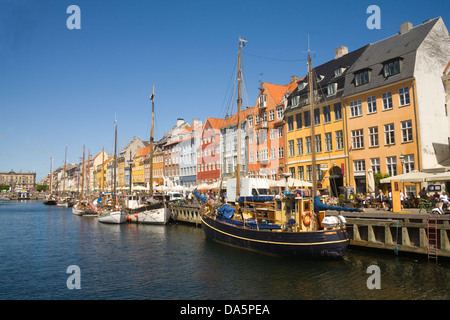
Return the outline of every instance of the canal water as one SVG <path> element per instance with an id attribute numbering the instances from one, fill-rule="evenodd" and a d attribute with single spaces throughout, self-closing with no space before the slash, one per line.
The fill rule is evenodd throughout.
<path id="1" fill-rule="evenodd" d="M 429 262 L 425 259 L 405 256 L 395 256 L 393 252 L 383 254 L 350 249 L 343 259 L 335 261 L 314 261 L 272 257 L 224 246 L 206 240 L 201 228 L 178 224 L 162 226 L 127 224 L 117 225 L 107 225 L 99 223 L 96 218 L 74 216 L 69 208 L 46 206 L 36 201 L 0 202 L 0 300 L 83 300 L 134 299 L 169 300 L 367 300 L 438 300 L 450 298 L 450 262 Z"/>

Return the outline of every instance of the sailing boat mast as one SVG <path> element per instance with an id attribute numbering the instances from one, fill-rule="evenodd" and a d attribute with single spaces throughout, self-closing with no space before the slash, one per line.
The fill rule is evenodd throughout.
<path id="1" fill-rule="evenodd" d="M 52 193 L 52 184 L 53 168 L 53 159 L 51 156 L 50 161 L 51 159 L 50 170 L 50 197 Z"/>
<path id="2" fill-rule="evenodd" d="M 62 194 L 64 198 L 65 190 L 65 186 L 66 174 L 66 170 L 67 154 L 67 143 L 66 145 L 65 154 L 65 158 L 63 174 L 63 194 Z"/>
<path id="3" fill-rule="evenodd" d="M 311 136 L 312 158 L 312 192 L 313 200 L 316 193 L 317 180 L 316 173 L 316 165 L 315 142 L 315 129 L 314 106 L 314 99 L 313 80 L 311 64 L 311 60 L 309 48 L 308 49 L 308 74 L 309 90 L 310 110 L 311 132 Z M 314 208 L 310 211 L 313 212 Z M 312 204 L 313 207 L 314 200 Z"/>
<path id="4" fill-rule="evenodd" d="M 152 119 L 151 126 L 150 145 L 150 182 L 149 191 L 151 197 L 153 194 L 153 149 L 154 129 L 154 98 L 155 86 L 153 83 L 153 89 L 152 94 L 150 98 L 151 101 L 152 99 Z"/>
<path id="5" fill-rule="evenodd" d="M 84 181 L 85 165 L 85 145 L 83 145 L 83 158 L 82 167 L 81 184 L 81 193 L 80 200 L 83 200 L 84 190 Z"/>
<path id="6" fill-rule="evenodd" d="M 241 48 L 245 46 L 245 42 L 247 42 L 245 39 L 239 38 L 238 64 L 238 96 L 237 103 L 238 107 L 237 120 L 237 157 L 236 180 L 236 198 L 238 199 L 240 195 L 240 174 L 241 170 L 240 165 L 241 159 L 241 108 L 242 104 L 241 89 L 242 76 L 241 67 Z"/>
<path id="7" fill-rule="evenodd" d="M 116 174 L 117 156 L 117 122 L 115 119 L 115 140 L 114 155 L 114 159 L 113 178 L 113 184 L 114 202 L 115 206 L 117 206 L 117 202 L 116 185 Z"/>

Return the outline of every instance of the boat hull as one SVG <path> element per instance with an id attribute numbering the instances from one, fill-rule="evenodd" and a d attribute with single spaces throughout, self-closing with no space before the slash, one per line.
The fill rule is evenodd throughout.
<path id="1" fill-rule="evenodd" d="M 171 215 L 171 212 L 169 208 L 164 207 L 160 208 L 159 208 L 147 210 L 132 214 L 130 214 L 130 221 L 135 223 L 148 224 L 157 224 L 161 225 L 166 224 L 168 223 Z"/>
<path id="2" fill-rule="evenodd" d="M 75 206 L 72 207 L 72 212 L 74 215 L 81 216 L 92 215 L 96 215 L 96 212 L 90 209 L 80 209 Z"/>
<path id="3" fill-rule="evenodd" d="M 58 203 L 54 200 L 47 200 L 42 203 L 45 205 L 55 205 Z"/>
<path id="4" fill-rule="evenodd" d="M 116 210 L 118 211 L 114 211 L 107 213 L 105 213 L 98 215 L 98 221 L 102 223 L 111 224 L 118 224 L 125 223 L 127 220 L 127 215 L 124 211 Z"/>
<path id="5" fill-rule="evenodd" d="M 312 231 L 306 232 L 273 231 L 249 229 L 229 224 L 204 214 L 202 216 L 202 227 L 207 239 L 224 244 L 248 250 L 276 256 L 294 256 L 304 258 L 341 258 L 345 253 L 347 249 L 349 241 L 345 230 L 341 229 Z"/>

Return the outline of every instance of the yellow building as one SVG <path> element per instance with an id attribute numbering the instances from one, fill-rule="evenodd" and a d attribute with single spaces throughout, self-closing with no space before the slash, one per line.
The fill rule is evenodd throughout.
<path id="1" fill-rule="evenodd" d="M 134 186 L 142 186 L 146 187 L 144 176 L 145 178 L 144 171 L 144 161 L 146 157 L 150 150 L 150 146 L 149 146 L 142 148 L 138 149 L 135 155 L 134 156 L 134 162 L 132 168 L 132 182 Z"/>
<path id="2" fill-rule="evenodd" d="M 315 125 L 315 141 L 317 189 L 323 193 L 335 196 L 339 195 L 339 187 L 349 184 L 346 174 L 348 170 L 348 153 L 346 133 L 345 104 L 342 103 L 342 99 L 345 77 L 348 69 L 361 55 L 365 51 L 365 46 L 348 54 L 348 48 L 340 47 L 336 49 L 335 59 L 313 69 L 315 107 L 313 116 L 310 111 L 309 94 L 310 90 L 307 77 L 298 82 L 298 87 L 288 99 L 288 105 L 284 113 L 286 137 L 285 142 L 286 171 L 293 177 L 301 180 L 312 181 L 312 155 L 311 120 Z"/>
<path id="3" fill-rule="evenodd" d="M 421 171 L 434 170 L 440 166 L 441 161 L 450 158 L 449 137 L 449 124 L 447 111 L 445 107 L 445 90 L 442 84 L 442 73 L 450 58 L 450 36 L 441 18 L 428 20 L 415 27 L 408 22 L 402 24 L 398 33 L 393 36 L 369 45 L 359 59 L 351 67 L 346 75 L 344 90 L 344 100 L 348 117 L 349 173 L 350 185 L 355 186 L 357 192 L 368 193 L 377 191 L 369 189 L 370 169 L 375 173 L 387 174 L 393 176 L 410 172 L 414 170 Z M 406 196 L 415 195 L 420 185 L 411 184 L 400 187 Z"/>
<path id="4" fill-rule="evenodd" d="M 418 169 L 419 153 L 417 122 L 415 120 L 416 106 L 413 96 L 415 84 L 413 80 L 406 80 L 348 97 L 344 100 L 347 106 L 349 149 L 349 174 L 350 184 L 356 187 L 356 192 L 366 193 L 370 191 L 367 180 L 369 168 L 374 173 L 388 174 L 392 176 L 410 172 Z M 413 184 L 406 192 L 417 192 Z"/>

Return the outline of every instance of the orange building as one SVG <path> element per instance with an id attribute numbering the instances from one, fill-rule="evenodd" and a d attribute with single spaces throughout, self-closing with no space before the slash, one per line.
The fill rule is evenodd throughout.
<path id="1" fill-rule="evenodd" d="M 283 124 L 283 116 L 287 101 L 285 97 L 297 87 L 297 77 L 293 76 L 290 83 L 285 85 L 279 85 L 263 82 L 260 87 L 260 91 L 254 107 L 247 110 L 248 114 L 246 115 L 248 140 L 248 173 L 250 177 L 266 178 L 274 180 L 278 180 L 279 173 L 284 172 L 285 162 L 285 132 Z"/>

